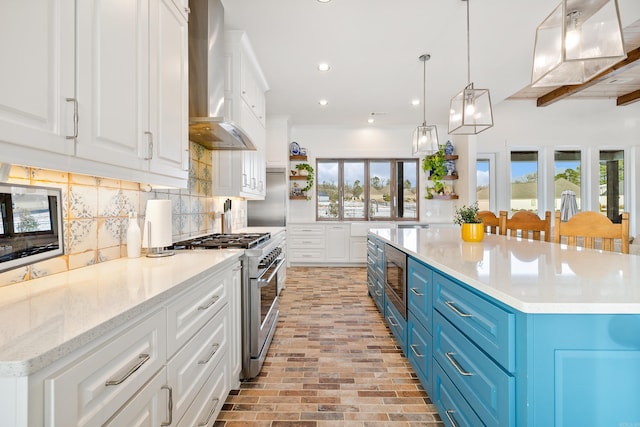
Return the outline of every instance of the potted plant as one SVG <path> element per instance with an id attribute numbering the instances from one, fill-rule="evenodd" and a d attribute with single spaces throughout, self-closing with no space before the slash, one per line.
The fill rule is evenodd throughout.
<path id="1" fill-rule="evenodd" d="M 299 163 L 295 165 L 295 167 L 301 177 L 306 173 L 306 186 L 300 190 L 304 193 L 312 189 L 314 181 L 314 170 L 312 166 L 307 163 Z"/>
<path id="2" fill-rule="evenodd" d="M 481 219 L 478 216 L 479 209 L 478 204 L 479 203 L 475 202 L 470 205 L 464 205 L 455 209 L 454 219 L 453 220 L 455 224 L 461 225 L 461 236 L 463 241 L 470 242 L 479 242 L 483 240 L 484 236 L 484 226 Z"/>
<path id="3" fill-rule="evenodd" d="M 434 187 L 428 187 L 426 198 L 429 199 L 433 198 L 433 194 L 440 194 L 444 193 L 444 187 L 443 178 L 447 173 L 444 148 L 442 145 L 438 152 L 425 157 L 422 163 L 422 168 L 425 173 L 429 173 L 430 180 L 434 183 Z"/>

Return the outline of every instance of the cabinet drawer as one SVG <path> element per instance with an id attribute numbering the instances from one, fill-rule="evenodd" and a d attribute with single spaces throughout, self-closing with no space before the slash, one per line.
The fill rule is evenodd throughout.
<path id="1" fill-rule="evenodd" d="M 432 332 L 432 281 L 433 271 L 423 264 L 409 257 L 407 265 L 408 295 L 408 308 L 414 315 L 417 321 L 421 322 L 428 332 Z"/>
<path id="2" fill-rule="evenodd" d="M 407 356 L 423 386 L 430 396 L 432 392 L 432 358 L 433 354 L 432 349 L 432 336 L 410 311 L 408 315 L 407 328 Z"/>
<path id="3" fill-rule="evenodd" d="M 438 273 L 434 272 L 433 276 L 434 290 L 434 307 L 446 318 L 473 341 L 480 348 L 494 359 L 510 372 L 515 371 L 515 314 L 507 311 Z"/>
<path id="4" fill-rule="evenodd" d="M 102 425 L 150 379 L 163 365 L 166 359 L 166 323 L 164 310 L 159 310 L 130 328 L 122 332 L 119 336 L 87 353 L 62 371 L 45 380 L 45 411 L 50 414 L 52 427 Z"/>
<path id="5" fill-rule="evenodd" d="M 443 371 L 437 362 L 434 362 L 434 386 L 433 401 L 436 406 L 445 426 L 450 427 L 478 427 L 484 425 Z"/>
<path id="6" fill-rule="evenodd" d="M 169 383 L 173 385 L 173 413 L 175 419 L 180 419 L 200 390 L 204 383 L 222 359 L 228 359 L 228 343 L 229 317 L 228 305 L 225 305 L 175 356 L 167 365 L 167 374 Z"/>
<path id="7" fill-rule="evenodd" d="M 402 350 L 406 354 L 406 344 L 407 340 L 406 335 L 406 320 L 401 316 L 399 312 L 396 308 L 390 301 L 385 301 L 385 319 L 389 327 L 395 336 Z"/>
<path id="8" fill-rule="evenodd" d="M 434 355 L 436 360 L 486 426 L 515 426 L 515 378 L 504 371 L 492 360 L 481 351 L 465 336 L 439 314 L 435 312 L 434 319 Z"/>
<path id="9" fill-rule="evenodd" d="M 167 320 L 168 348 L 167 353 L 169 358 L 181 347 L 227 303 L 229 297 L 226 282 L 229 276 L 224 274 L 214 274 L 203 279 L 189 291 L 167 307 Z"/>
<path id="10" fill-rule="evenodd" d="M 318 236 L 310 235 L 308 236 L 297 236 L 289 238 L 289 248 L 324 248 L 324 236 Z"/>
<path id="11" fill-rule="evenodd" d="M 291 262 L 324 262 L 325 259 L 324 254 L 324 249 L 292 249 L 286 253 L 288 258 Z"/>
<path id="12" fill-rule="evenodd" d="M 295 224 L 287 226 L 287 235 L 296 237 L 300 236 L 304 237 L 309 236 L 320 236 L 324 237 L 325 231 L 324 225 L 310 224 Z"/>
<path id="13" fill-rule="evenodd" d="M 178 424 L 178 427 L 207 426 L 212 427 L 225 401 L 226 396 L 230 386 L 228 373 L 229 371 L 227 358 L 225 357 L 220 362 L 209 377 L 199 393 Z"/>

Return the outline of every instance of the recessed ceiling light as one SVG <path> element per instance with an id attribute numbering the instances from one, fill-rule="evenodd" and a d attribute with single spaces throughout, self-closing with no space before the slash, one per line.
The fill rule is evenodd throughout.
<path id="1" fill-rule="evenodd" d="M 413 106 L 417 106 L 420 105 L 420 100 L 418 99 L 413 99 L 411 102 L 411 103 Z"/>
<path id="2" fill-rule="evenodd" d="M 368 118 L 367 122 L 371 124 L 371 123 L 375 123 L 373 122 L 375 121 L 373 117 L 369 117 L 371 118 Z"/>
<path id="3" fill-rule="evenodd" d="M 325 99 L 321 99 L 318 103 L 322 106 L 326 106 L 328 103 L 329 102 Z"/>
<path id="4" fill-rule="evenodd" d="M 330 68 L 329 64 L 323 62 L 318 64 L 317 69 L 320 71 L 328 71 Z"/>
<path id="5" fill-rule="evenodd" d="M 332 0 L 317 0 L 318 2 L 323 3 L 327 3 L 331 1 Z"/>

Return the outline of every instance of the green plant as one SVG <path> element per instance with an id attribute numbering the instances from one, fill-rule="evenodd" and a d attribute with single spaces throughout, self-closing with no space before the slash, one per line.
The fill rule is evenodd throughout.
<path id="1" fill-rule="evenodd" d="M 304 169 L 307 173 L 306 180 L 306 184 L 307 184 L 301 191 L 306 193 L 308 191 L 312 189 L 314 181 L 314 168 L 310 165 L 307 163 L 299 163 L 295 165 L 296 170 L 300 171 Z"/>
<path id="2" fill-rule="evenodd" d="M 477 215 L 479 211 L 479 207 L 477 202 L 475 202 L 468 206 L 464 205 L 460 208 L 456 208 L 453 221 L 456 224 L 461 225 L 465 223 L 476 224 L 481 224 L 482 221 Z"/>
<path id="3" fill-rule="evenodd" d="M 443 145 L 437 152 L 424 158 L 422 164 L 422 168 L 425 173 L 429 173 L 430 180 L 434 183 L 434 188 L 427 188 L 427 198 L 433 198 L 432 191 L 436 193 L 444 193 L 444 188 L 443 177 L 446 176 L 445 155 Z"/>

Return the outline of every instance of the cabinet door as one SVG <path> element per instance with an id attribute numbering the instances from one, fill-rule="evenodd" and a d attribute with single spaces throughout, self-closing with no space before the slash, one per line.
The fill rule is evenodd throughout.
<path id="1" fill-rule="evenodd" d="M 189 165 L 188 146 L 188 28 L 185 18 L 170 0 L 157 0 L 157 10 L 152 9 L 150 21 L 150 73 L 149 128 L 153 135 L 153 148 L 149 166 L 151 172 L 187 179 L 188 163 Z"/>
<path id="2" fill-rule="evenodd" d="M 110 427 L 118 427 L 122 426 L 133 427 L 156 427 L 168 423 L 172 394 L 172 390 L 166 386 L 166 368 L 162 368 L 162 370 L 148 383 L 142 388 L 134 398 L 124 405 L 122 409 L 107 422 L 103 426 Z"/>
<path id="3" fill-rule="evenodd" d="M 349 226 L 340 224 L 341 225 L 328 225 L 326 228 L 326 261 L 343 262 L 349 262 Z"/>
<path id="4" fill-rule="evenodd" d="M 0 45 L 0 55 L 3 65 L 0 69 L 0 141 L 32 148 L 72 155 L 74 148 L 73 140 L 65 137 L 73 135 L 74 63 L 74 0 L 69 0 L 3 1 L 0 22 L 3 41 Z M 15 150 L 2 149 L 2 162 L 26 161 L 14 156 L 19 153 Z M 47 158 L 42 154 L 39 165 L 46 166 Z"/>
<path id="5" fill-rule="evenodd" d="M 77 95 L 79 107 L 79 131 L 77 141 L 77 156 L 83 158 L 139 170 L 147 169 L 145 158 L 149 155 L 146 143 L 148 136 L 144 132 L 149 130 L 148 116 L 149 22 L 149 2 L 121 0 L 110 1 L 98 0 L 77 1 L 77 31 L 78 35 L 77 68 Z"/>

